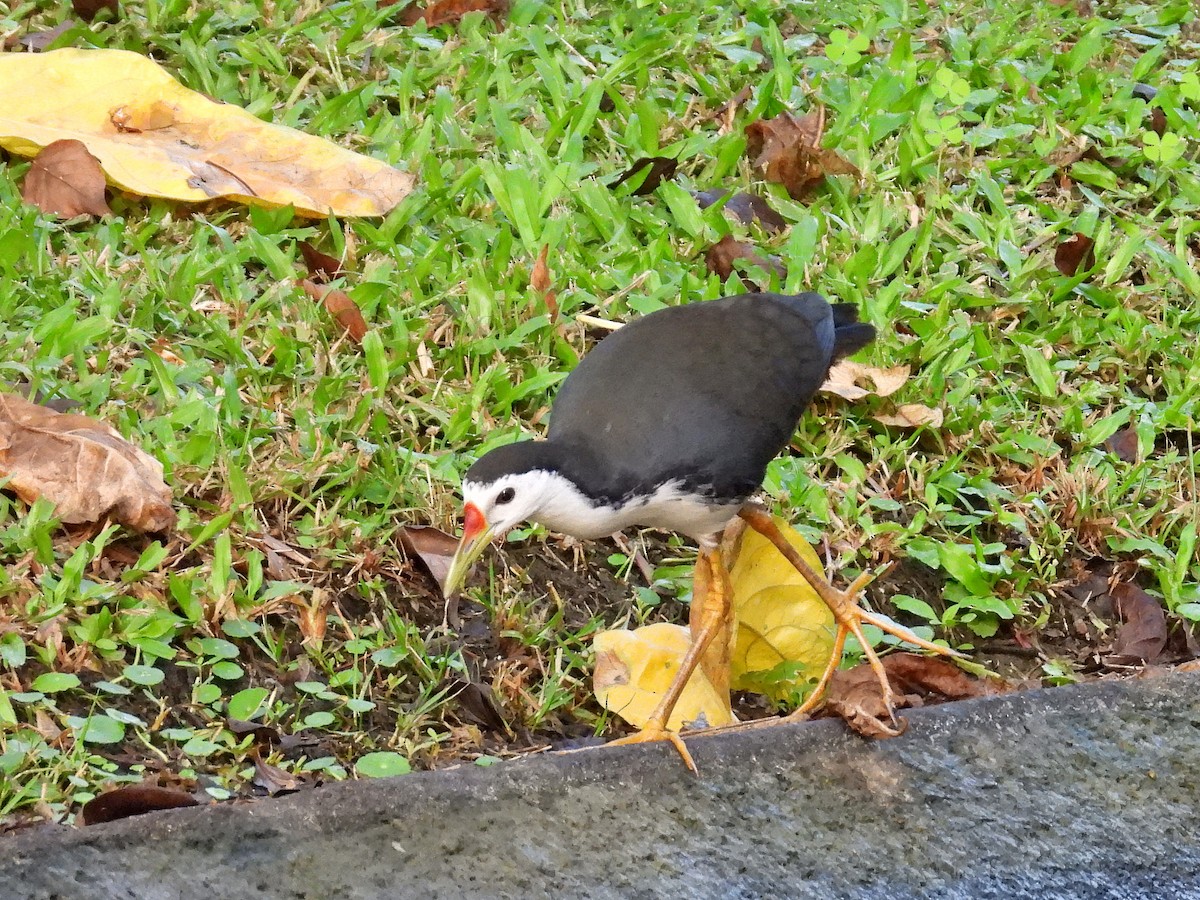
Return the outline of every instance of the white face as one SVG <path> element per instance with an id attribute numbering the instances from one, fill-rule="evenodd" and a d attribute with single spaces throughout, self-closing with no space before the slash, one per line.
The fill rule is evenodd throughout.
<path id="1" fill-rule="evenodd" d="M 499 536 L 525 521 L 540 521 L 538 514 L 552 494 L 557 482 L 563 481 L 560 477 L 545 471 L 536 470 L 503 476 L 494 482 L 483 484 L 466 481 L 463 485 L 464 504 L 474 504 L 483 515 L 490 532 Z"/>

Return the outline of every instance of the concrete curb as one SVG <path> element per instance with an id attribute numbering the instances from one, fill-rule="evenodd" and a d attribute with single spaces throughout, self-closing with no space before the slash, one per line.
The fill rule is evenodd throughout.
<path id="1" fill-rule="evenodd" d="M 273 801 L 169 811 L 84 829 L 39 830 L 0 840 L 0 896 L 14 900 L 230 898 L 336 898 L 735 897 L 1200 898 L 1200 674 L 1174 675 L 1021 693 L 910 711 L 908 732 L 888 741 L 864 741 L 830 720 L 693 739 L 690 744 L 702 777 L 692 777 L 667 746 L 652 745 L 540 756 L 483 769 L 475 767 L 335 785 Z"/>

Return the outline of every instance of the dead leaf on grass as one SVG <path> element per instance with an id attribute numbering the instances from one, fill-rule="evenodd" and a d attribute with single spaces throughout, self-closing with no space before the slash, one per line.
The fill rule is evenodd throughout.
<path id="1" fill-rule="evenodd" d="M 1156 106 L 1151 109 L 1149 127 L 1153 131 L 1160 137 L 1164 135 L 1167 129 L 1168 125 L 1164 110 L 1160 107 Z"/>
<path id="2" fill-rule="evenodd" d="M 819 107 L 800 118 L 787 111 L 771 119 L 757 121 L 746 125 L 747 155 L 768 180 L 783 184 L 794 199 L 802 200 L 829 175 L 861 175 L 859 169 L 834 151 L 820 146 L 825 130 L 825 107 Z"/>
<path id="3" fill-rule="evenodd" d="M 316 283 L 309 279 L 302 279 L 300 284 L 305 293 L 316 302 L 320 303 L 345 330 L 354 341 L 360 344 L 369 330 L 368 324 L 354 301 L 343 291 Z"/>
<path id="4" fill-rule="evenodd" d="M 9 478 L 7 486 L 28 503 L 44 496 L 55 504 L 58 517 L 66 524 L 98 522 L 107 515 L 138 531 L 152 532 L 168 530 L 177 520 L 171 505 L 171 492 L 163 480 L 163 466 L 106 424 L 80 415 L 59 413 L 10 394 L 0 393 L 0 478 Z"/>
<path id="5" fill-rule="evenodd" d="M 3 45 L 6 50 L 19 45 L 30 51 L 39 52 L 43 51 L 64 34 L 76 27 L 77 23 L 72 19 L 67 19 L 58 25 L 48 30 L 31 32 L 20 36 L 14 34 L 5 40 Z"/>
<path id="6" fill-rule="evenodd" d="M 664 181 L 673 177 L 678 167 L 678 161 L 672 158 L 662 157 L 640 158 L 632 164 L 609 188 L 614 190 L 621 184 L 648 169 L 641 184 L 632 191 L 634 196 L 639 196 L 651 193 Z"/>
<path id="7" fill-rule="evenodd" d="M 303 779 L 276 766 L 268 763 L 255 755 L 254 760 L 255 770 L 254 783 L 265 790 L 272 797 L 297 791 L 304 787 L 305 783 Z"/>
<path id="8" fill-rule="evenodd" d="M 738 110 L 748 102 L 753 95 L 753 91 L 748 85 L 741 89 L 731 98 L 710 114 L 704 117 L 701 121 L 719 120 L 719 134 L 724 135 L 730 133 L 733 129 L 733 125 Z"/>
<path id="9" fill-rule="evenodd" d="M 1106 448 L 1120 459 L 1129 463 L 1137 463 L 1139 456 L 1139 439 L 1136 429 L 1131 426 L 1127 426 L 1118 430 L 1105 441 Z"/>
<path id="10" fill-rule="evenodd" d="M 882 660 L 892 686 L 906 693 L 920 695 L 924 700 L 937 702 L 963 699 L 999 693 L 1009 690 L 1009 684 L 998 679 L 982 679 L 973 677 L 953 663 L 943 658 L 903 652 L 888 655 Z"/>
<path id="11" fill-rule="evenodd" d="M 69 736 L 72 732 L 66 732 L 57 725 L 47 712 L 39 708 L 35 710 L 35 729 L 47 744 L 62 748 L 64 736 Z"/>
<path id="12" fill-rule="evenodd" d="M 907 653 L 894 653 L 883 658 L 882 663 L 894 693 L 896 709 L 913 708 L 929 704 L 999 693 L 1011 689 L 1007 683 L 973 678 L 947 660 Z M 836 671 L 831 681 L 825 707 L 831 713 L 843 719 L 854 730 L 867 737 L 893 737 L 904 731 L 903 721 L 893 724 L 885 704 L 878 679 L 869 664 L 863 663 L 848 670 Z"/>
<path id="13" fill-rule="evenodd" d="M 0 95 L 5 98 L 0 117 L 0 147 L 24 156 L 34 156 L 42 148 L 66 137 L 83 141 L 114 185 L 139 195 L 198 202 L 221 198 L 274 207 L 293 205 L 301 216 L 382 216 L 412 191 L 413 177 L 381 161 L 357 154 L 322 138 L 263 121 L 244 109 L 216 102 L 179 84 L 168 72 L 146 56 L 124 50 L 67 48 L 39 54 L 0 53 Z"/>
<path id="14" fill-rule="evenodd" d="M 552 323 L 558 319 L 558 306 L 556 300 L 557 294 L 552 288 L 552 279 L 547 260 L 549 245 L 543 244 L 530 276 L 530 287 L 541 295 Z"/>
<path id="15" fill-rule="evenodd" d="M 49 214 L 58 215 L 68 219 L 85 214 L 100 217 L 112 214 L 105 198 L 105 177 L 99 162 L 79 140 L 56 140 L 39 152 L 27 172 L 22 187 L 22 199 Z"/>
<path id="16" fill-rule="evenodd" d="M 309 646 L 321 647 L 326 630 L 328 614 L 331 598 L 328 592 L 321 588 L 313 588 L 311 598 L 306 601 L 302 597 L 294 595 L 286 599 L 299 611 L 297 624 L 302 635 L 302 643 Z"/>
<path id="17" fill-rule="evenodd" d="M 1086 271 L 1094 265 L 1093 240 L 1085 235 L 1077 232 L 1072 238 L 1059 244 L 1056 249 L 1054 259 L 1056 268 L 1064 275 L 1070 277 L 1074 277 L 1081 267 Z"/>
<path id="18" fill-rule="evenodd" d="M 444 684 L 448 695 L 457 701 L 456 714 L 468 722 L 488 729 L 493 732 L 507 733 L 511 732 L 499 708 L 492 688 L 488 685 L 462 679 L 453 679 Z"/>
<path id="19" fill-rule="evenodd" d="M 944 414 L 942 410 L 929 407 L 922 404 L 904 404 L 897 407 L 894 413 L 886 414 L 878 414 L 871 417 L 876 421 L 885 425 L 906 428 L 914 428 L 925 426 L 937 428 L 943 424 Z"/>
<path id="20" fill-rule="evenodd" d="M 458 547 L 458 539 L 432 526 L 407 525 L 400 529 L 400 537 L 403 549 L 409 557 L 419 559 L 437 584 L 443 584 L 448 573 L 451 561 Z"/>
<path id="21" fill-rule="evenodd" d="M 764 231 L 773 235 L 785 230 L 787 224 L 783 217 L 772 208 L 766 199 L 752 192 L 738 192 L 728 199 L 722 209 L 732 215 L 744 225 L 749 225 L 757 219 Z M 723 200 L 730 192 L 726 189 L 714 189 L 706 191 L 695 192 L 694 196 L 700 208 L 704 209 Z"/>
<path id="22" fill-rule="evenodd" d="M 824 708 L 829 713 L 842 719 L 854 730 L 863 736 L 880 738 L 897 736 L 903 731 L 904 725 L 898 722 L 894 724 L 886 706 L 878 679 L 868 665 L 861 664 L 850 669 L 836 671 L 830 682 Z M 897 709 L 913 705 L 914 699 L 902 694 L 894 694 Z"/>
<path id="23" fill-rule="evenodd" d="M 848 400 L 856 400 L 873 394 L 882 397 L 890 396 L 900 389 L 907 381 L 910 375 L 910 367 L 906 365 L 889 368 L 881 368 L 867 365 L 847 359 L 842 359 L 831 368 L 826 380 L 819 390 L 824 393 L 834 394 Z M 871 383 L 871 388 L 862 387 L 863 383 Z"/>
<path id="24" fill-rule="evenodd" d="M 101 794 L 85 804 L 79 815 L 80 825 L 87 826 L 109 822 L 154 811 L 197 806 L 198 802 L 194 796 L 179 789 L 165 787 L 152 783 L 143 782 L 138 784 L 129 784 Z"/>
<path id="25" fill-rule="evenodd" d="M 281 744 L 281 735 L 278 729 L 273 726 L 261 723 L 230 718 L 226 718 L 225 727 L 239 739 L 249 735 L 253 736 L 256 744 L 268 747 Z"/>
<path id="26" fill-rule="evenodd" d="M 708 249 L 705 258 L 707 268 L 723 281 L 727 280 L 735 270 L 735 264 L 741 259 L 752 267 L 757 267 L 768 273 L 774 272 L 782 282 L 787 276 L 786 268 L 780 258 L 773 255 L 765 257 L 757 252 L 755 248 L 746 243 L 738 241 L 730 235 L 726 235 L 719 242 Z M 743 275 L 743 280 L 753 285 L 755 283 Z"/>
<path id="27" fill-rule="evenodd" d="M 299 246 L 302 257 L 313 281 L 321 283 L 326 283 L 346 274 L 340 261 L 330 255 L 318 250 L 306 241 L 300 241 Z"/>
<path id="28" fill-rule="evenodd" d="M 1121 619 L 1113 646 L 1114 656 L 1140 660 L 1147 663 L 1155 662 L 1166 646 L 1168 635 L 1165 613 L 1161 602 L 1136 585 L 1128 582 L 1120 582 L 1111 591 Z"/>
<path id="29" fill-rule="evenodd" d="M 408 6 L 400 13 L 399 24 L 410 27 L 423 19 L 428 27 L 435 27 L 446 24 L 454 24 L 471 12 L 484 12 L 497 23 L 507 14 L 509 7 L 509 0 L 437 0 L 423 6 L 419 3 Z M 380 0 L 377 6 L 384 7 L 395 5 L 400 0 Z"/>

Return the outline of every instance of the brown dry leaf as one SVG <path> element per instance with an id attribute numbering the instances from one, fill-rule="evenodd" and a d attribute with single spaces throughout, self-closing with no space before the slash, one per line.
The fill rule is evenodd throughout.
<path id="1" fill-rule="evenodd" d="M 99 162 L 79 140 L 56 140 L 38 153 L 26 175 L 22 187 L 22 199 L 49 214 L 59 215 L 69 219 L 81 215 L 107 216 L 112 214 L 105 198 L 105 178 Z"/>
<path id="2" fill-rule="evenodd" d="M 320 647 L 326 632 L 328 611 L 330 603 L 330 595 L 324 589 L 314 588 L 310 599 L 306 601 L 298 596 L 292 596 L 286 599 L 299 610 L 298 625 L 303 638 L 302 643 L 309 646 Z"/>
<path id="3" fill-rule="evenodd" d="M 59 741 L 65 733 L 43 709 L 35 709 L 35 729 L 48 745 L 60 746 Z"/>
<path id="4" fill-rule="evenodd" d="M 422 7 L 419 3 L 408 6 L 402 11 L 399 23 L 405 26 L 410 26 L 423 19 L 428 27 L 457 23 L 470 12 L 484 12 L 497 22 L 509 11 L 509 0 L 436 0 Z M 382 7 L 394 5 L 399 0 L 380 0 L 378 5 Z"/>
<path id="5" fill-rule="evenodd" d="M 312 279 L 317 282 L 325 283 L 346 274 L 339 260 L 323 252 L 318 250 L 306 241 L 300 241 L 299 247 L 306 266 Z"/>
<path id="6" fill-rule="evenodd" d="M 923 426 L 938 428 L 943 424 L 944 414 L 942 410 L 929 407 L 922 404 L 904 404 L 897 407 L 894 413 L 888 414 L 878 414 L 871 417 L 876 421 L 886 425 L 907 428 L 915 428 Z"/>
<path id="7" fill-rule="evenodd" d="M 456 702 L 456 715 L 470 724 L 474 724 L 499 733 L 512 733 L 505 720 L 498 706 L 494 691 L 489 685 L 463 679 L 452 679 L 444 684 L 448 696 L 453 697 Z"/>
<path id="8" fill-rule="evenodd" d="M 932 703 L 964 699 L 1002 692 L 1011 689 L 1007 683 L 973 678 L 947 660 L 907 653 L 896 653 L 884 657 L 882 662 L 893 690 L 897 709 L 917 707 Z M 825 707 L 829 712 L 842 718 L 854 730 L 867 737 L 890 737 L 902 733 L 904 726 L 902 722 L 893 723 L 885 704 L 878 679 L 868 664 L 862 663 L 851 669 L 837 671 L 831 681 Z"/>
<path id="9" fill-rule="evenodd" d="M 767 200 L 759 195 L 751 192 L 738 192 L 728 199 L 722 209 L 733 216 L 744 225 L 749 225 L 757 219 L 765 232 L 774 235 L 784 230 L 787 224 L 785 219 L 771 207 Z M 729 194 L 729 190 L 719 188 L 692 194 L 702 210 L 721 201 Z"/>
<path id="10" fill-rule="evenodd" d="M 824 106 L 799 118 L 786 111 L 772 119 L 755 121 L 746 126 L 747 155 L 767 180 L 783 184 L 794 199 L 802 200 L 828 175 L 860 175 L 860 170 L 833 150 L 820 148 L 825 126 Z"/>
<path id="11" fill-rule="evenodd" d="M 90 23 L 100 11 L 107 10 L 111 12 L 113 20 L 119 19 L 120 12 L 118 0 L 72 0 L 72 7 L 75 13 L 86 22 Z"/>
<path id="12" fill-rule="evenodd" d="M 531 274 L 530 283 L 531 289 L 543 293 L 549 290 L 551 285 L 551 278 L 547 260 L 549 245 L 543 244 Z"/>
<path id="13" fill-rule="evenodd" d="M 880 368 L 863 364 L 847 359 L 842 359 L 831 368 L 826 380 L 819 390 L 825 393 L 834 394 L 848 400 L 856 400 L 873 394 L 882 397 L 890 396 L 900 389 L 907 381 L 910 375 L 910 367 L 906 365 L 889 368 Z M 862 387 L 862 382 L 870 382 L 871 388 Z"/>
<path id="14" fill-rule="evenodd" d="M 824 708 L 827 712 L 843 719 L 853 730 L 866 737 L 895 737 L 903 731 L 903 725 L 899 723 L 893 725 L 875 673 L 864 663 L 850 669 L 836 671 L 829 684 Z M 900 694 L 895 696 L 896 708 L 902 708 L 913 705 L 914 698 Z"/>
<path id="15" fill-rule="evenodd" d="M 342 291 L 318 284 L 308 279 L 302 279 L 300 284 L 306 294 L 316 302 L 321 303 L 356 343 L 361 343 L 370 328 L 353 300 Z"/>
<path id="16" fill-rule="evenodd" d="M 893 653 L 884 658 L 883 662 L 892 687 L 907 694 L 917 694 L 923 698 L 923 702 L 966 699 L 1003 692 L 1009 689 L 1007 683 L 995 679 L 985 680 L 973 677 L 950 661 L 942 658 L 911 653 Z"/>
<path id="17" fill-rule="evenodd" d="M 1162 108 L 1156 106 L 1151 109 L 1149 128 L 1161 137 L 1165 134 L 1168 124 L 1165 114 Z"/>
<path id="18" fill-rule="evenodd" d="M 412 191 L 414 177 L 384 162 L 355 153 L 325 139 L 267 122 L 236 106 L 219 103 L 179 84 L 167 71 L 146 56 L 122 50 L 65 48 L 45 53 L 0 53 L 0 147 L 24 156 L 35 156 L 42 148 L 66 137 L 83 141 L 114 185 L 135 194 L 195 202 L 221 198 L 270 207 L 293 205 L 300 216 L 384 216 Z"/>
<path id="19" fill-rule="evenodd" d="M 261 723 L 229 718 L 225 722 L 225 727 L 239 739 L 251 734 L 257 744 L 268 747 L 282 743 L 282 736 L 276 727 Z"/>
<path id="20" fill-rule="evenodd" d="M 22 36 L 12 35 L 4 41 L 4 49 L 9 49 L 14 46 L 19 45 L 30 51 L 42 52 L 64 34 L 76 27 L 77 23 L 72 19 L 67 19 L 58 25 L 50 29 L 43 31 L 31 32 Z"/>
<path id="21" fill-rule="evenodd" d="M 715 110 L 711 115 L 707 116 L 705 120 L 720 120 L 721 124 L 719 132 L 723 135 L 729 133 L 732 129 L 733 123 L 737 113 L 753 96 L 753 90 L 747 85 L 742 88 L 731 98 Z"/>
<path id="22" fill-rule="evenodd" d="M 614 190 L 621 184 L 648 168 L 648 171 L 640 185 L 632 191 L 634 197 L 651 193 L 664 181 L 673 177 L 677 169 L 678 161 L 672 158 L 662 157 L 640 158 L 632 164 L 609 188 Z"/>
<path id="23" fill-rule="evenodd" d="M 671 684 L 690 645 L 690 631 L 687 627 L 666 623 L 655 623 L 632 631 L 623 629 L 601 632 L 594 637 L 593 644 L 597 658 L 593 679 L 594 693 L 601 705 L 636 727 L 644 726 Z M 735 721 L 727 696 L 721 697 L 699 665 L 686 684 L 667 724 L 668 729 L 678 730 L 691 723 L 701 722 L 710 727 L 730 724 Z"/>
<path id="24" fill-rule="evenodd" d="M 96 522 L 108 515 L 136 530 L 148 532 L 165 531 L 177 521 L 160 462 L 125 440 L 110 426 L 81 415 L 59 413 L 10 394 L 0 393 L 0 478 L 9 478 L 7 486 L 28 503 L 43 496 L 55 504 L 58 517 L 67 524 Z"/>
<path id="25" fill-rule="evenodd" d="M 557 294 L 552 288 L 552 278 L 547 261 L 549 245 L 544 243 L 531 273 L 530 282 L 530 287 L 541 295 L 552 322 L 556 321 L 558 316 Z"/>
<path id="26" fill-rule="evenodd" d="M 707 269 L 725 281 L 735 272 L 735 263 L 739 260 L 744 260 L 751 266 L 759 267 L 765 272 L 775 272 L 782 282 L 786 277 L 786 268 L 779 257 L 773 255 L 765 257 L 759 254 L 751 245 L 736 240 L 731 235 L 727 235 L 719 242 L 708 249 L 705 257 Z"/>
<path id="27" fill-rule="evenodd" d="M 449 572 L 450 563 L 458 546 L 458 539 L 432 526 L 406 525 L 400 531 L 400 537 L 403 549 L 409 557 L 419 559 L 425 566 L 432 578 L 441 586 Z"/>
<path id="28" fill-rule="evenodd" d="M 1064 275 L 1070 277 L 1074 277 L 1081 267 L 1086 271 L 1094 265 L 1094 240 L 1080 233 L 1076 233 L 1073 237 L 1057 246 L 1054 259 L 1056 268 Z"/>
<path id="29" fill-rule="evenodd" d="M 305 783 L 303 779 L 278 767 L 264 761 L 255 754 L 254 758 L 255 772 L 254 783 L 266 790 L 269 796 L 291 793 L 301 789 Z"/>
<path id="30" fill-rule="evenodd" d="M 138 784 L 129 784 L 101 794 L 85 804 L 79 815 L 79 824 L 89 826 L 155 811 L 197 806 L 198 802 L 194 796 L 181 790 L 165 787 L 153 783 L 143 782 Z"/>
<path id="31" fill-rule="evenodd" d="M 1141 660 L 1151 664 L 1159 657 L 1166 645 L 1168 637 L 1165 613 L 1161 602 L 1136 585 L 1128 582 L 1120 582 L 1110 591 L 1122 621 L 1117 631 L 1112 653 L 1119 657 Z"/>
<path id="32" fill-rule="evenodd" d="M 1106 448 L 1122 460 L 1129 463 L 1134 463 L 1138 461 L 1139 451 L 1139 441 L 1137 432 L 1132 426 L 1126 426 L 1115 433 L 1105 441 Z"/>

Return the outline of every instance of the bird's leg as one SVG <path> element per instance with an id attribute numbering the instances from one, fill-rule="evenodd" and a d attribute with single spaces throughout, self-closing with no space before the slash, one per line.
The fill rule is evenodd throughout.
<path id="1" fill-rule="evenodd" d="M 689 615 L 689 629 L 695 643 L 696 637 L 711 628 L 712 634 L 700 658 L 700 668 L 719 696 L 726 697 L 730 694 L 731 673 L 730 667 L 735 631 L 735 613 L 731 607 L 732 593 L 727 570 L 721 561 L 719 553 L 703 554 L 698 560 Z"/>
<path id="2" fill-rule="evenodd" d="M 858 597 L 874 577 L 865 573 L 854 580 L 846 591 L 839 591 L 821 574 L 813 570 L 796 551 L 779 530 L 769 512 L 757 504 L 746 504 L 739 511 L 740 517 L 771 542 L 812 587 L 830 609 L 837 623 L 834 652 L 818 683 L 803 705 L 786 718 L 802 719 L 820 704 L 823 694 L 839 664 L 847 636 L 852 633 L 857 639 L 868 662 L 880 683 L 884 701 L 890 715 L 894 706 L 894 697 L 889 680 L 881 662 L 862 631 L 862 623 L 871 624 L 900 639 L 941 655 L 961 658 L 960 653 L 921 638 L 910 630 L 886 617 L 863 609 L 858 604 Z"/>
<path id="3" fill-rule="evenodd" d="M 618 745 L 663 740 L 671 741 L 692 773 L 699 774 L 692 757 L 678 732 L 668 730 L 667 726 L 674 708 L 696 668 L 700 666 L 708 673 L 724 665 L 723 683 L 728 686 L 729 637 L 732 629 L 729 623 L 730 597 L 727 577 L 715 547 L 702 548 L 697 562 L 693 592 L 692 611 L 690 617 L 691 643 L 670 686 L 647 722 L 638 732 L 609 743 Z M 721 642 L 716 653 L 708 653 L 715 641 Z"/>

